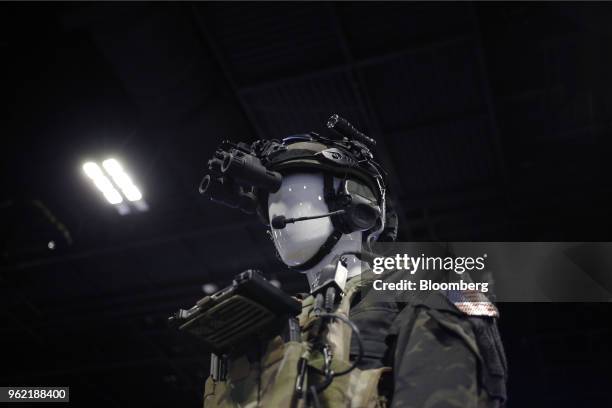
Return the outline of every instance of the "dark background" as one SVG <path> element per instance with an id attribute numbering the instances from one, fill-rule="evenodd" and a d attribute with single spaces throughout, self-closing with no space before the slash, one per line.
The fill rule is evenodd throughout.
<path id="1" fill-rule="evenodd" d="M 321 129 L 330 113 L 339 113 L 379 141 L 378 155 L 390 173 L 390 185 L 399 204 L 403 240 L 610 241 L 610 146 L 612 107 L 612 6 L 608 4 L 361 3 L 57 4 L 0 4 L 0 87 L 5 104 L 2 116 L 0 319 L 0 385 L 70 385 L 72 405 L 199 407 L 209 357 L 199 344 L 166 328 L 168 314 L 203 297 L 203 283 L 226 284 L 235 273 L 258 266 L 292 292 L 303 290 L 304 279 L 286 271 L 276 259 L 263 227 L 253 217 L 206 202 L 195 192 L 208 159 L 221 139 L 251 140 Z M 611 309 L 608 304 L 501 304 L 501 328 L 510 364 L 509 406 L 609 406 Z M 82 162 L 118 156 L 141 187 L 151 210 L 121 217 L 82 176 Z"/>

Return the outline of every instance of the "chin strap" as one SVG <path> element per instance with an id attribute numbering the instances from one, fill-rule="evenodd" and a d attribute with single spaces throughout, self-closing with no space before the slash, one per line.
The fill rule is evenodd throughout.
<path id="1" fill-rule="evenodd" d="M 335 229 L 333 233 L 329 236 L 316 253 L 307 261 L 299 265 L 293 266 L 288 266 L 291 270 L 304 271 L 309 270 L 319 263 L 324 257 L 330 253 L 333 248 L 343 235 L 340 231 Z"/>

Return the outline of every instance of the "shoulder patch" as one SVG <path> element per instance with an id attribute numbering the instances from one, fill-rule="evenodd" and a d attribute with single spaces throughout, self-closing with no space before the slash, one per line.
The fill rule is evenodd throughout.
<path id="1" fill-rule="evenodd" d="M 453 303 L 455 307 L 467 315 L 472 316 L 478 316 L 499 317 L 499 312 L 497 308 L 482 292 L 474 290 L 475 291 L 460 290 L 458 291 L 447 291 L 446 294 L 447 298 Z"/>

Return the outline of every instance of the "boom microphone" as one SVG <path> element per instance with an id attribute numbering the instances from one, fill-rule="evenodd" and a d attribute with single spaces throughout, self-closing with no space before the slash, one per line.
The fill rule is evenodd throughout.
<path id="1" fill-rule="evenodd" d="M 329 217 L 335 215 L 344 213 L 345 212 L 344 208 L 339 210 L 328 213 L 314 216 L 310 216 L 294 218 L 286 218 L 284 215 L 274 216 L 271 221 L 271 226 L 275 229 L 281 229 L 285 228 L 286 224 L 315 219 Z"/>

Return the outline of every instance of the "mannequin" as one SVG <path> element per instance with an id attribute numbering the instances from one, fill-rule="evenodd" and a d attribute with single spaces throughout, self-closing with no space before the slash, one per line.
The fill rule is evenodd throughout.
<path id="1" fill-rule="evenodd" d="M 290 269 L 306 274 L 310 291 L 290 298 L 299 302 L 300 314 L 290 319 L 282 333 L 273 330 L 243 339 L 237 325 L 255 328 L 252 316 L 268 304 L 255 297 L 249 299 L 251 308 L 227 319 L 244 301 L 240 294 L 217 303 L 211 301 L 198 303 L 194 309 L 210 323 L 201 327 L 211 338 L 220 333 L 230 333 L 251 349 L 222 350 L 223 358 L 215 357 L 205 389 L 205 407 L 221 408 L 241 406 L 316 407 L 380 406 L 501 407 L 505 401 L 506 364 L 495 315 L 460 310 L 446 293 L 435 292 L 415 303 L 381 301 L 359 276 L 369 267 L 361 259 L 363 242 L 396 242 L 398 229 L 397 217 L 387 190 L 384 170 L 374 158 L 375 141 L 338 116 L 332 114 L 322 134 L 313 132 L 289 136 L 281 140 L 261 139 L 250 144 L 223 141 L 208 162 L 208 173 L 201 182 L 200 191 L 212 201 L 250 213 L 256 213 L 267 227 L 281 261 Z"/>
<path id="2" fill-rule="evenodd" d="M 330 210 L 324 199 L 323 175 L 319 173 L 297 173 L 284 176 L 280 189 L 268 196 L 268 212 L 270 219 L 278 215 L 283 215 L 288 218 L 307 216 L 328 213 Z M 329 217 L 325 217 L 286 225 L 283 229 L 271 229 L 271 235 L 277 251 L 282 261 L 291 268 L 304 263 L 313 256 L 333 232 L 333 226 Z M 311 286 L 320 270 L 330 263 L 339 255 L 345 255 L 349 278 L 360 275 L 363 263 L 354 254 L 361 252 L 363 231 L 356 231 L 349 234 L 344 234 L 328 254 L 313 267 L 301 272 L 305 273 Z M 339 178 L 334 178 L 334 186 L 337 187 L 340 182 Z"/>

